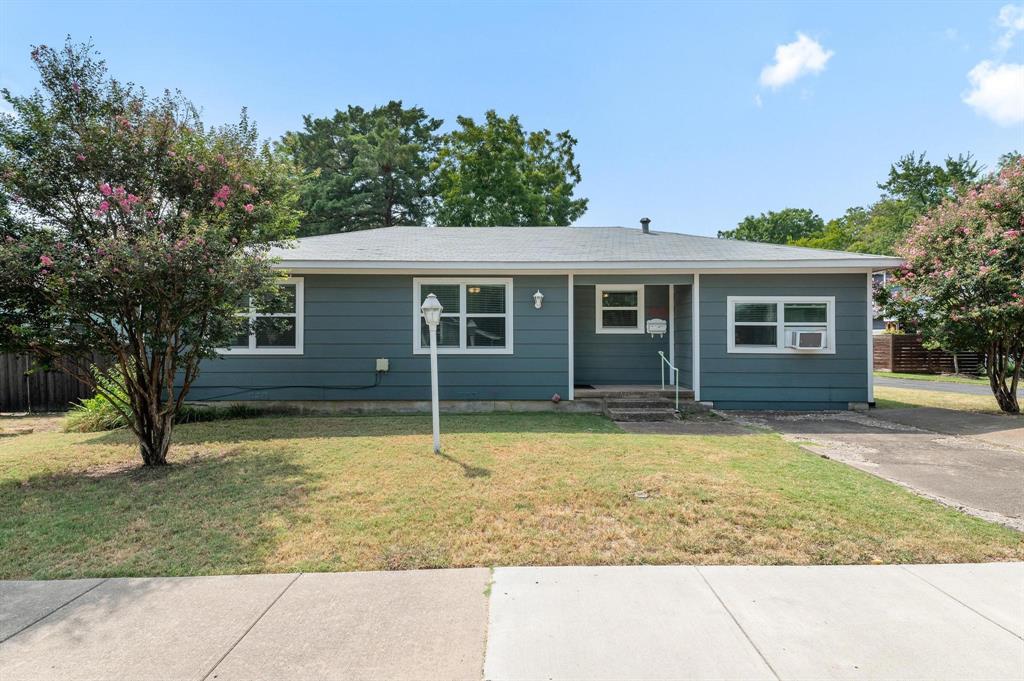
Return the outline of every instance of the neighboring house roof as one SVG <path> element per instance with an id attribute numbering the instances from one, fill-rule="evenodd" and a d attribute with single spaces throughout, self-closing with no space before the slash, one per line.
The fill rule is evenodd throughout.
<path id="1" fill-rule="evenodd" d="M 407 270 L 442 269 L 598 271 L 611 270 L 650 270 L 763 268 L 770 269 L 894 268 L 901 263 L 900 258 L 732 240 L 700 236 L 617 227 L 392 227 L 301 238 L 295 247 L 274 249 L 272 255 L 281 259 L 280 267 L 291 269 L 374 269 Z"/>

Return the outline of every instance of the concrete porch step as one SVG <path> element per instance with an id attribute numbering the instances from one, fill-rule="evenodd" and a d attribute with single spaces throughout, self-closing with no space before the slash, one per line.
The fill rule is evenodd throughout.
<path id="1" fill-rule="evenodd" d="M 671 407 L 667 408 L 615 408 L 609 407 L 606 411 L 608 417 L 615 421 L 668 421 L 676 419 L 675 411 Z"/>
<path id="2" fill-rule="evenodd" d="M 675 388 L 667 387 L 663 390 L 658 386 L 596 386 L 592 388 L 576 388 L 575 393 L 575 399 L 637 399 L 660 398 L 675 399 Z M 692 400 L 694 396 L 693 390 L 681 387 L 679 391 L 680 400 Z"/>
<path id="3" fill-rule="evenodd" d="M 607 398 L 604 403 L 608 408 L 631 409 L 674 409 L 674 401 L 670 399 L 658 397 L 646 398 L 637 397 L 635 398 Z"/>

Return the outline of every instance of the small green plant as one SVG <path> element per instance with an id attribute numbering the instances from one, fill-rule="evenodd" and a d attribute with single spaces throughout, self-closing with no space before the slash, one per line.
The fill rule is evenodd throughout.
<path id="1" fill-rule="evenodd" d="M 97 383 L 103 391 L 118 401 L 121 409 L 115 406 L 108 397 L 99 394 L 82 400 L 71 408 L 64 423 L 64 432 L 96 432 L 123 428 L 128 425 L 124 413 L 130 413 L 128 398 L 122 387 L 124 381 L 117 366 L 104 371 L 94 366 L 92 372 Z M 267 410 L 242 404 L 235 404 L 212 406 L 185 404 L 176 412 L 174 424 L 193 423 L 220 420 L 253 418 L 267 414 Z"/>
<path id="2" fill-rule="evenodd" d="M 96 432 L 126 427 L 127 423 L 123 410 L 130 409 L 127 395 L 122 387 L 123 381 L 116 366 L 106 370 L 93 366 L 91 370 L 98 386 L 121 404 L 122 409 L 118 409 L 108 398 L 98 393 L 92 397 L 81 400 L 71 407 L 64 424 L 64 432 Z"/>

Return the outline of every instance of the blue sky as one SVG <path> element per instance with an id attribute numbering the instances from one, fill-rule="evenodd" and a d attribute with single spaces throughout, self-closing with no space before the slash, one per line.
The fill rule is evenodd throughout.
<path id="1" fill-rule="evenodd" d="M 932 159 L 970 150 L 990 168 L 1001 153 L 1024 148 L 1024 5 L 993 3 L 740 3 L 728 4 L 636 3 L 394 3 L 348 4 L 321 2 L 57 3 L 0 1 L 0 85 L 24 93 L 36 83 L 27 52 L 31 43 L 59 44 L 69 32 L 76 40 L 92 38 L 115 76 L 158 90 L 177 87 L 202 107 L 207 123 L 230 122 L 245 105 L 268 138 L 300 126 L 302 114 L 326 115 L 349 104 L 372 106 L 396 97 L 452 124 L 456 115 L 481 116 L 488 109 L 519 114 L 527 128 L 569 129 L 578 139 L 577 154 L 585 178 L 579 190 L 591 203 L 578 225 L 634 224 L 648 214 L 656 229 L 708 234 L 733 226 L 746 215 L 789 206 L 813 208 L 827 219 L 874 200 L 891 161 L 911 150 L 926 151 Z"/>

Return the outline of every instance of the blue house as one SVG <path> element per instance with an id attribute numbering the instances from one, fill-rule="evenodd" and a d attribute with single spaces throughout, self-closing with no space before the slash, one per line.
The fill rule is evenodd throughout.
<path id="1" fill-rule="evenodd" d="M 683 394 L 722 409 L 846 409 L 872 403 L 872 272 L 901 264 L 897 258 L 710 238 L 649 230 L 646 220 L 642 229 L 562 227 L 394 227 L 298 239 L 297 247 L 274 252 L 288 276 L 289 306 L 271 313 L 249 310 L 252 319 L 268 314 L 285 318 L 272 329 L 241 336 L 219 358 L 205 362 L 189 397 L 195 400 L 328 401 L 337 406 L 386 403 L 395 408 L 413 408 L 430 398 L 429 337 L 418 307 L 433 292 L 444 306 L 438 334 L 441 400 L 496 402 L 511 408 L 538 408 L 554 398 L 567 402 L 602 390 L 661 385 L 663 367 L 676 366 Z"/>

